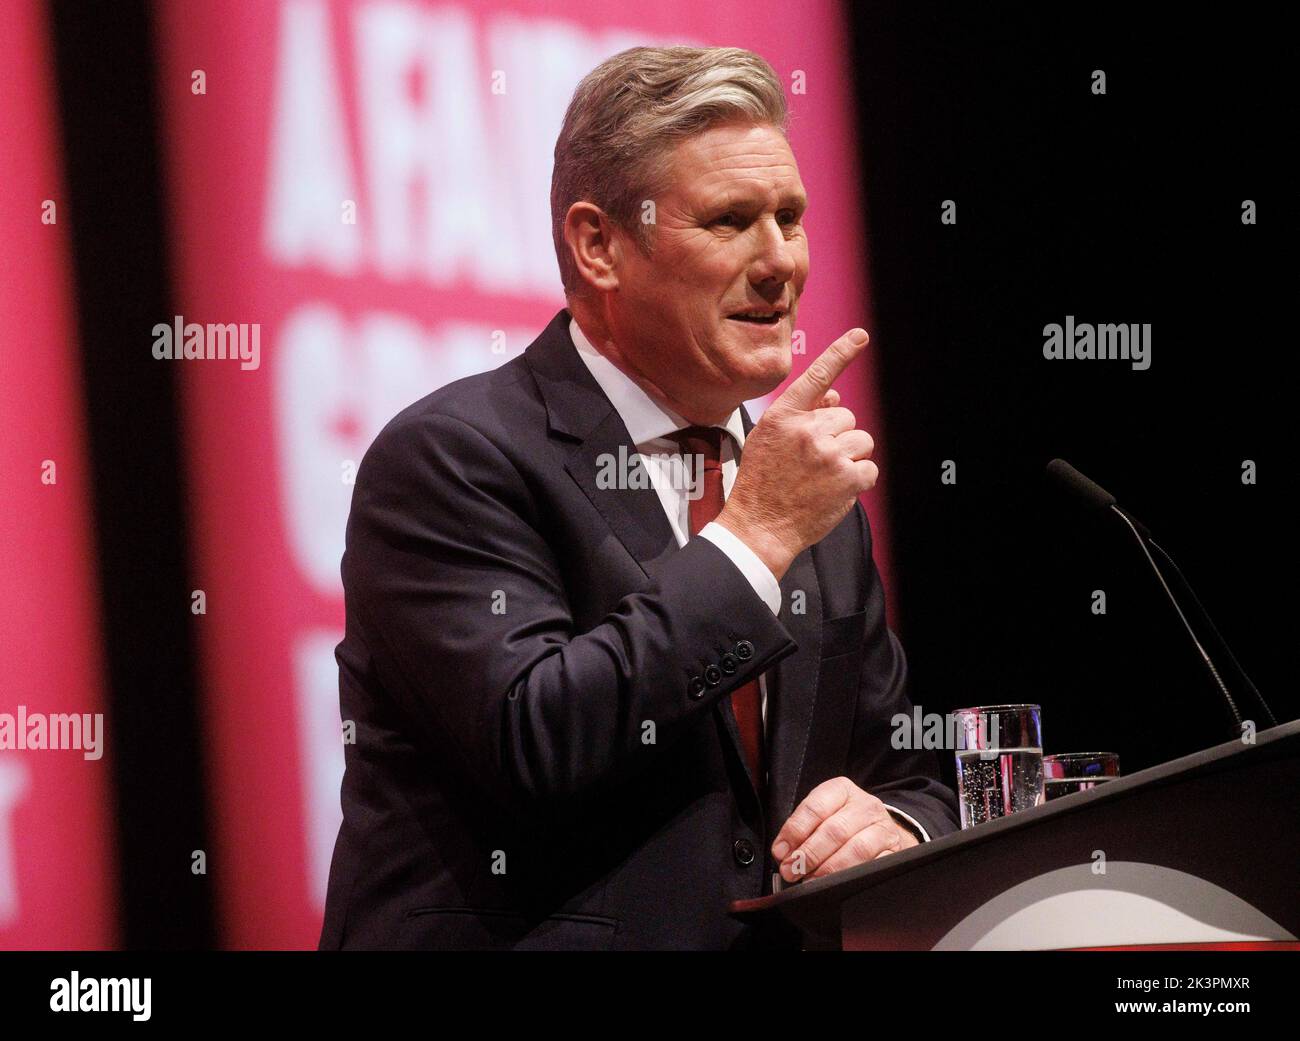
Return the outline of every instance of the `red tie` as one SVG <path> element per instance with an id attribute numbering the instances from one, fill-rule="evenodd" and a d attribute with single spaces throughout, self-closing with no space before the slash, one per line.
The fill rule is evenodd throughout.
<path id="1" fill-rule="evenodd" d="M 724 502 L 723 479 L 720 456 L 721 438 L 725 431 L 720 428 L 691 426 L 668 436 L 680 445 L 686 456 L 703 456 L 703 494 L 689 501 L 690 535 L 695 536 L 708 523 L 716 519 L 722 510 Z M 764 783 L 760 684 L 756 678 L 733 691 L 731 701 L 746 758 L 760 789 Z M 694 475 L 695 461 L 687 458 L 687 473 Z"/>

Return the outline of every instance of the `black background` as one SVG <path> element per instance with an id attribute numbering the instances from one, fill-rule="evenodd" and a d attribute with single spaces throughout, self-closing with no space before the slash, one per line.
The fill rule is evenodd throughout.
<path id="1" fill-rule="evenodd" d="M 908 3 L 851 5 L 874 312 L 871 347 L 883 389 L 882 481 L 891 511 L 897 619 L 912 670 L 913 701 L 936 713 L 971 704 L 1041 703 L 1045 751 L 1117 750 L 1125 773 L 1234 737 L 1232 718 L 1133 539 L 1118 517 L 1092 517 L 1053 495 L 1042 474 L 1048 460 L 1061 456 L 1113 493 L 1175 558 L 1280 721 L 1296 716 L 1290 633 L 1295 572 L 1288 511 L 1295 489 L 1289 419 L 1295 264 L 1288 260 L 1295 206 L 1283 187 L 1283 150 L 1294 121 L 1294 49 L 1281 29 L 1242 9 L 1205 19 L 1171 7 L 1150 13 L 1088 5 L 952 5 L 939 12 Z M 1139 372 L 1123 361 L 1044 360 L 1043 327 L 1070 314 L 1077 322 L 1151 323 L 1151 367 Z M 1245 198 L 1258 204 L 1257 225 L 1240 223 Z M 942 460 L 956 461 L 957 484 L 940 483 Z M 1241 484 L 1242 462 L 1257 463 L 1258 484 Z M 946 198 L 957 203 L 957 224 L 939 222 Z M 1107 595 L 1106 615 L 1092 614 L 1092 591 Z M 1096 69 L 1106 72 L 1106 95 L 1091 91 Z M 1255 703 L 1242 696 L 1242 716 L 1263 719 Z M 1218 661 L 1230 690 L 1241 685 Z"/>

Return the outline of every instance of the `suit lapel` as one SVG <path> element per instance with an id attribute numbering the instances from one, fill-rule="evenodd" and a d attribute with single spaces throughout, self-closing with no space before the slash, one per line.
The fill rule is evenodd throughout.
<path id="1" fill-rule="evenodd" d="M 656 564 L 678 546 L 645 467 L 635 457 L 636 449 L 622 420 L 582 360 L 567 331 L 571 314 L 564 308 L 525 353 L 546 404 L 551 433 L 563 443 L 564 467 L 649 579 Z M 601 487 L 602 462 L 613 459 L 616 473 L 623 476 L 637 470 L 636 487 Z"/>
<path id="2" fill-rule="evenodd" d="M 664 511 L 662 503 L 639 459 L 634 460 L 638 487 L 622 488 L 601 487 L 601 458 L 613 461 L 619 474 L 631 472 L 636 451 L 624 424 L 616 410 L 609 406 L 605 416 L 584 442 L 571 448 L 565 464 L 567 470 L 627 550 L 650 579 L 653 575 L 655 565 L 677 549 L 677 542 Z"/>
<path id="3" fill-rule="evenodd" d="M 779 618 L 798 648 L 767 672 L 769 774 L 766 806 L 769 834 L 774 836 L 793 810 L 807 750 L 819 681 L 822 619 L 821 594 L 812 559 L 812 549 L 808 548 L 797 556 L 781 581 L 782 608 Z M 794 613 L 795 606 L 802 602 L 804 613 Z"/>

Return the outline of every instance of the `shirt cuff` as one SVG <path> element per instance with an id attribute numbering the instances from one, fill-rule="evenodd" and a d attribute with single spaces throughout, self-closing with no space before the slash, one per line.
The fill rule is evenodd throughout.
<path id="1" fill-rule="evenodd" d="M 896 817 L 901 818 L 907 823 L 912 826 L 920 837 L 921 841 L 927 842 L 932 840 L 924 827 L 910 815 L 889 804 L 884 804 L 885 808 Z"/>
<path id="2" fill-rule="evenodd" d="M 727 528 L 715 522 L 709 522 L 697 533 L 712 542 L 732 561 L 775 615 L 779 614 L 781 603 L 781 593 L 779 584 L 770 570 L 742 540 Z"/>

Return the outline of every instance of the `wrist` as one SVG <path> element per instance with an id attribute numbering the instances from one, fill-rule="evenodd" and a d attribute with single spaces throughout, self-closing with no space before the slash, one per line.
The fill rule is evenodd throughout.
<path id="1" fill-rule="evenodd" d="M 792 562 L 795 554 L 791 553 L 778 538 L 767 532 L 752 527 L 728 514 L 725 508 L 714 521 L 727 529 L 758 557 L 779 582 Z"/>

